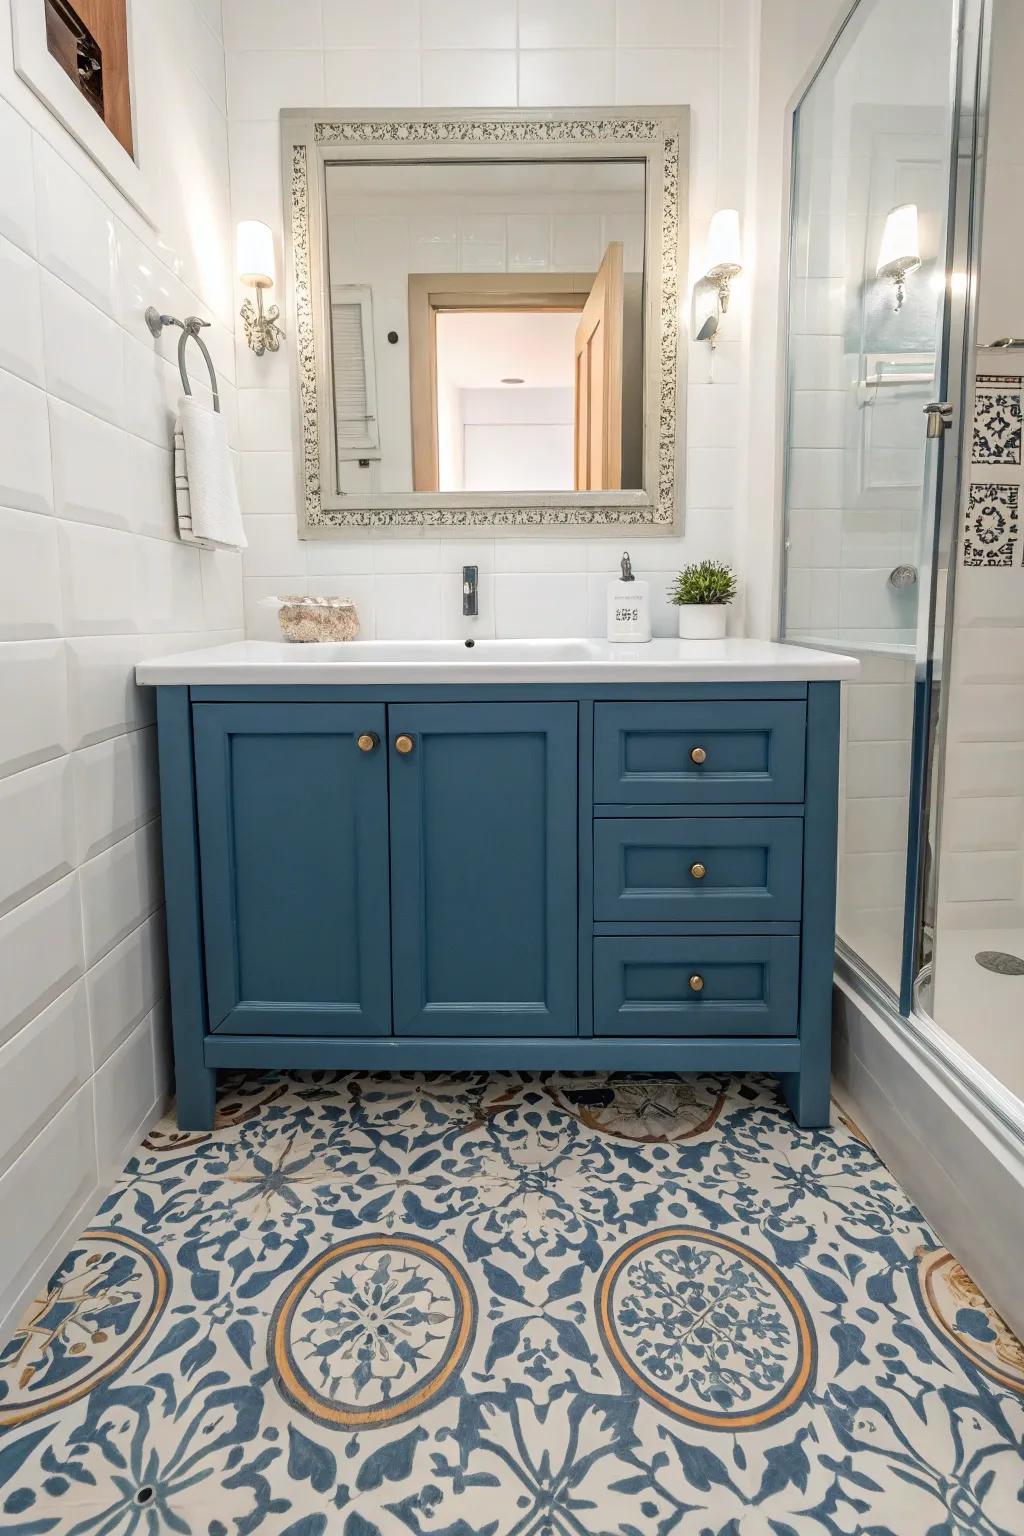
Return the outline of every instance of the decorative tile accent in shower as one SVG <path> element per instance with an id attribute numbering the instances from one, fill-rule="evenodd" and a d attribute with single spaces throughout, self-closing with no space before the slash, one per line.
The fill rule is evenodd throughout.
<path id="1" fill-rule="evenodd" d="M 1020 465 L 1022 434 L 1022 377 L 1018 375 L 978 375 L 977 380 L 974 419 L 972 462 L 976 464 Z"/>
<path id="2" fill-rule="evenodd" d="M 831 1131 L 798 1130 L 761 1077 L 319 1074 L 239 1079 L 224 1087 L 214 1134 L 178 1133 L 170 1120 L 155 1128 L 0 1355 L 0 1531 L 133 1534 L 258 1532 L 281 1536 L 508 1536 L 869 1530 L 877 1536 L 1019 1531 L 1024 1417 L 1024 1350 L 864 1142 L 839 1119 Z"/>
<path id="3" fill-rule="evenodd" d="M 1019 531 L 1019 486 L 1012 484 L 975 484 L 970 486 L 964 543 L 964 565 L 970 567 L 1008 567 L 1014 564 L 1014 551 Z"/>

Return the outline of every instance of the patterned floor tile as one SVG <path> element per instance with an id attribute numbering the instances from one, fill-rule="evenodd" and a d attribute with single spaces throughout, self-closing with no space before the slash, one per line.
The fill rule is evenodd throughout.
<path id="1" fill-rule="evenodd" d="M 827 1133 L 797 1130 L 766 1080 L 693 1077 L 312 1074 L 239 1078 L 225 1087 L 213 1135 L 179 1135 L 170 1119 L 155 1129 L 0 1357 L 0 1533 L 115 1536 L 670 1536 L 950 1536 L 1024 1533 L 1024 1351 L 858 1134 L 839 1119 Z"/>

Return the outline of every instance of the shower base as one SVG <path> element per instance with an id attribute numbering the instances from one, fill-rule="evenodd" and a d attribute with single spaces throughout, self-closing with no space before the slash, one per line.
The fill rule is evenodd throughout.
<path id="1" fill-rule="evenodd" d="M 952 929 L 940 927 L 936 942 L 933 1017 L 940 1028 L 952 1037 L 1007 1089 L 1024 1101 L 1024 975 L 996 971 L 978 962 L 977 954 L 997 952 L 1013 956 L 1024 956 L 1024 929 Z"/>

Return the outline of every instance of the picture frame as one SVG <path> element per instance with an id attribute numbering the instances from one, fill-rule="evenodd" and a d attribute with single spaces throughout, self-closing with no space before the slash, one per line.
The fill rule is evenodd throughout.
<path id="1" fill-rule="evenodd" d="M 45 0 L 10 0 L 15 71 L 113 184 L 150 224 L 155 224 L 151 191 L 138 159 L 139 141 L 136 98 L 130 84 L 135 80 L 134 57 L 134 0 L 124 0 L 128 55 L 129 91 L 131 101 L 133 157 L 125 148 L 48 49 Z"/>

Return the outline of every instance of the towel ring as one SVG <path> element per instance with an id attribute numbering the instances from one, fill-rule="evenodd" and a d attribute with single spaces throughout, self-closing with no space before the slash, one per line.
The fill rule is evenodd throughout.
<path id="1" fill-rule="evenodd" d="M 183 321 L 169 315 L 160 314 L 155 307 L 151 306 L 144 312 L 147 325 L 153 337 L 159 337 L 167 325 L 179 326 L 183 332 L 178 343 L 177 356 L 180 375 L 185 395 L 191 397 L 192 392 L 185 363 L 185 351 L 189 340 L 194 339 L 203 355 L 209 372 L 214 411 L 220 414 L 220 403 L 217 376 L 211 355 L 199 332 L 201 328 L 207 327 L 210 323 L 196 316 L 189 316 Z"/>

